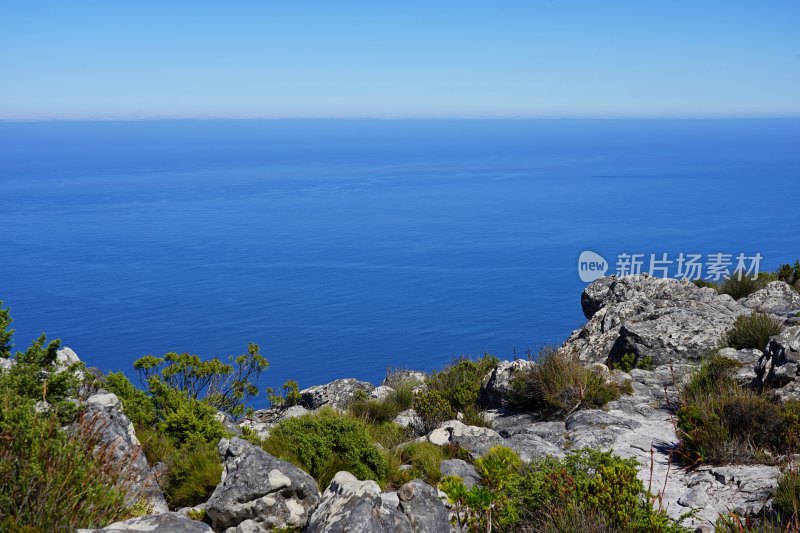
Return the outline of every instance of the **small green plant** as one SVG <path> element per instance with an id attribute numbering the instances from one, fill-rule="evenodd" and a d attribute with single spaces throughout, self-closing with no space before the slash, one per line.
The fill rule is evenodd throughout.
<path id="1" fill-rule="evenodd" d="M 781 323 L 773 319 L 769 315 L 762 313 L 755 312 L 750 315 L 740 315 L 735 321 L 731 329 L 725 334 L 724 341 L 726 345 L 737 349 L 755 349 L 764 350 L 771 336 L 780 334 L 783 329 Z"/>
<path id="2" fill-rule="evenodd" d="M 741 271 L 737 271 L 731 276 L 723 281 L 717 289 L 720 294 L 725 294 L 729 295 L 736 300 L 749 296 L 758 290 L 762 288 L 765 284 L 766 277 L 760 276 L 756 279 L 746 275 Z"/>
<path id="3" fill-rule="evenodd" d="M 573 531 L 652 532 L 674 533 L 687 531 L 661 511 L 656 511 L 651 504 L 650 496 L 637 476 L 637 463 L 631 459 L 623 459 L 608 453 L 585 449 L 575 451 L 562 460 L 547 458 L 523 466 L 512 451 L 497 447 L 475 464 L 484 477 L 484 488 L 467 490 L 460 479 L 449 477 L 442 480 L 439 486 L 448 495 L 461 526 L 468 531 L 552 531 L 567 532 L 562 527 L 579 527 Z M 593 529 L 596 524 L 603 524 L 608 529 Z M 591 522 L 592 527 L 582 528 Z"/>
<path id="4" fill-rule="evenodd" d="M 563 417 L 580 408 L 601 407 L 610 401 L 616 399 L 630 388 L 605 381 L 605 377 L 593 370 L 584 367 L 574 358 L 551 348 L 546 348 L 541 352 L 536 364 L 526 371 L 518 373 L 512 380 L 512 388 L 511 401 L 516 407 L 536 412 L 548 417 Z"/>
<path id="5" fill-rule="evenodd" d="M 619 362 L 615 363 L 610 361 L 610 366 L 625 372 L 629 372 L 634 369 L 650 370 L 654 370 L 654 362 L 652 356 L 638 356 L 637 354 L 629 353 L 625 353 L 619 360 Z"/>
<path id="6" fill-rule="evenodd" d="M 702 288 L 711 288 L 717 290 L 719 286 L 715 283 L 707 280 L 701 279 L 696 279 L 691 282 L 695 285 Z"/>
<path id="7" fill-rule="evenodd" d="M 34 401 L 18 394 L 4 372 L 0 372 L 0 471 L 0 531 L 73 531 L 78 528 L 102 527 L 113 521 L 127 518 L 144 507 L 140 502 L 126 502 L 127 474 L 119 465 L 107 463 L 102 449 L 96 454 L 91 451 L 97 442 L 93 435 L 80 433 L 69 435 L 61 428 L 62 422 L 56 412 L 37 413 L 34 408 Z"/>
<path id="8" fill-rule="evenodd" d="M 701 366 L 692 376 L 681 392 L 681 405 L 677 412 L 678 437 L 680 441 L 679 456 L 684 463 L 691 466 L 702 464 L 755 463 L 770 463 L 775 461 L 777 456 L 798 442 L 797 438 L 800 433 L 800 402 L 790 401 L 781 404 L 762 394 L 739 385 L 734 376 L 740 363 L 714 353 L 707 357 Z"/>
<path id="9" fill-rule="evenodd" d="M 779 480 L 773 499 L 774 503 L 779 515 L 783 522 L 791 522 L 797 525 L 800 518 L 800 473 L 794 468 L 790 467 Z"/>
<path id="10" fill-rule="evenodd" d="M 437 391 L 450 405 L 453 411 L 462 412 L 469 407 L 476 405 L 482 380 L 499 362 L 497 358 L 485 353 L 481 358 L 474 360 L 467 358 L 457 359 L 453 364 L 438 372 L 433 373 L 429 378 L 426 384 L 429 391 Z"/>
<path id="11" fill-rule="evenodd" d="M 282 392 L 277 392 L 271 387 L 266 388 L 267 397 L 271 407 L 291 407 L 299 404 L 301 400 L 301 396 L 298 383 L 294 380 L 287 380 L 283 385 Z"/>
<path id="12" fill-rule="evenodd" d="M 207 500 L 220 482 L 222 467 L 216 445 L 207 442 L 195 436 L 178 449 L 176 453 L 169 454 L 166 461 L 168 469 L 164 487 L 165 497 L 172 508 L 192 506 Z"/>
<path id="13" fill-rule="evenodd" d="M 439 427 L 443 422 L 455 418 L 455 413 L 451 405 L 445 398 L 439 390 L 428 390 L 418 395 L 414 402 L 414 408 L 420 418 L 424 432 L 429 432 Z"/>
<path id="14" fill-rule="evenodd" d="M 334 475 L 341 470 L 347 470 L 360 479 L 384 480 L 387 472 L 387 464 L 385 458 L 374 444 L 365 423 L 346 415 L 338 413 L 330 409 L 323 409 L 318 413 L 312 414 L 286 420 L 277 425 L 263 444 L 264 449 L 270 454 L 293 463 L 311 474 L 322 487 L 327 486 Z"/>

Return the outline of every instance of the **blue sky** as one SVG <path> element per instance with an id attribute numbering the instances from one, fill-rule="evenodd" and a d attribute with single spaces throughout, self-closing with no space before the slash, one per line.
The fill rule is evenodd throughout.
<path id="1" fill-rule="evenodd" d="M 0 8 L 0 119 L 202 117 L 439 117 L 800 116 L 800 0 L 758 0 L 629 1 L 625 0 L 425 1 L 185 1 L 7 1 Z"/>

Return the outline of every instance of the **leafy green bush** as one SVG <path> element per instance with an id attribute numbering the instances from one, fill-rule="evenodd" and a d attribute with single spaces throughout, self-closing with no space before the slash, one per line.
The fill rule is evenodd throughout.
<path id="1" fill-rule="evenodd" d="M 800 472 L 793 468 L 789 468 L 782 476 L 779 480 L 773 499 L 774 504 L 781 518 L 785 522 L 793 521 L 796 523 L 800 517 Z"/>
<path id="2" fill-rule="evenodd" d="M 744 315 L 737 317 L 732 327 L 726 334 L 723 341 L 729 346 L 738 349 L 753 349 L 765 350 L 770 337 L 781 333 L 782 329 L 781 323 L 773 319 L 769 315 L 762 313 L 753 313 L 750 315 Z"/>
<path id="3" fill-rule="evenodd" d="M 626 353 L 615 363 L 610 361 L 610 367 L 618 369 L 624 372 L 629 372 L 634 369 L 650 370 L 654 370 L 654 364 L 652 356 L 641 356 L 631 353 Z"/>
<path id="4" fill-rule="evenodd" d="M 668 518 L 665 513 L 654 510 L 650 502 L 650 496 L 637 476 L 637 465 L 634 459 L 623 459 L 608 453 L 585 449 L 573 452 L 562 460 L 547 458 L 523 466 L 510 450 L 497 448 L 476 464 L 484 476 L 485 488 L 467 491 L 457 478 L 445 478 L 440 485 L 453 504 L 459 519 L 468 531 L 486 531 L 491 523 L 492 531 L 564 531 L 562 527 L 584 524 L 591 518 L 594 524 L 602 524 L 605 529 L 588 528 L 588 531 L 641 532 L 679 532 L 685 530 Z"/>
<path id="5" fill-rule="evenodd" d="M 209 405 L 226 412 L 236 417 L 244 414 L 246 401 L 258 394 L 258 388 L 255 384 L 261 372 L 267 369 L 269 362 L 261 355 L 258 344 L 250 343 L 246 354 L 230 357 L 230 364 L 226 364 L 217 358 L 202 360 L 198 355 L 170 352 L 161 358 L 148 355 L 135 361 L 134 366 L 139 372 L 143 382 L 151 383 L 155 379 L 195 400 L 202 400 Z"/>
<path id="6" fill-rule="evenodd" d="M 288 380 L 282 385 L 283 392 L 276 392 L 271 386 L 266 389 L 268 401 L 272 407 L 289 407 L 298 405 L 301 399 L 301 396 L 298 383 L 294 380 Z"/>
<path id="7" fill-rule="evenodd" d="M 191 506 L 208 500 L 221 479 L 222 468 L 216 444 L 209 443 L 198 437 L 193 437 L 177 450 L 177 453 L 172 453 L 166 456 L 167 474 L 164 486 L 165 497 L 172 508 Z"/>
<path id="8" fill-rule="evenodd" d="M 774 461 L 775 455 L 784 452 L 797 437 L 800 418 L 800 402 L 777 403 L 763 394 L 741 387 L 734 378 L 734 374 L 740 363 L 712 353 L 683 387 L 681 405 L 678 411 L 678 434 L 680 442 L 679 456 L 688 465 L 766 462 Z"/>
<path id="9" fill-rule="evenodd" d="M 476 405 L 482 381 L 486 374 L 492 370 L 499 362 L 497 358 L 486 353 L 482 358 L 475 360 L 467 358 L 461 358 L 441 371 L 433 373 L 426 383 L 428 391 L 436 391 L 448 402 L 453 410 L 462 412 L 469 407 Z"/>
<path id="10" fill-rule="evenodd" d="M 628 392 L 629 387 L 624 387 L 605 380 L 604 376 L 593 370 L 584 367 L 576 359 L 552 349 L 544 349 L 540 354 L 537 364 L 524 371 L 520 372 L 512 379 L 510 399 L 513 405 L 519 408 L 540 413 L 545 416 L 564 416 L 578 409 L 585 408 L 601 407 L 609 401 L 616 399 L 624 392 Z"/>
<path id="11" fill-rule="evenodd" d="M 429 432 L 437 428 L 441 423 L 454 418 L 456 414 L 451 405 L 445 398 L 441 392 L 437 390 L 427 390 L 417 395 L 414 402 L 414 408 L 422 423 L 424 432 Z"/>
<path id="12" fill-rule="evenodd" d="M 3 303 L 0 299 L 0 358 L 11 358 L 13 346 L 12 341 L 14 330 L 10 328 L 12 321 L 9 309 L 3 307 Z"/>
<path id="13" fill-rule="evenodd" d="M 293 463 L 303 469 L 314 477 L 322 488 L 327 486 L 335 473 L 341 470 L 347 470 L 359 479 L 383 480 L 387 472 L 387 464 L 385 458 L 373 443 L 365 423 L 346 415 L 340 414 L 330 409 L 323 409 L 318 413 L 286 420 L 277 425 L 263 444 L 264 449 L 270 454 Z"/>
<path id="14" fill-rule="evenodd" d="M 106 390 L 113 393 L 118 397 L 122 404 L 124 412 L 134 425 L 148 427 L 154 425 L 157 419 L 155 404 L 151 396 L 144 391 L 134 386 L 126 376 L 121 372 L 112 372 L 105 375 L 102 379 L 102 387 Z"/>
<path id="15" fill-rule="evenodd" d="M 766 276 L 760 276 L 756 279 L 745 275 L 741 272 L 737 270 L 733 275 L 722 282 L 717 289 L 720 294 L 725 294 L 729 295 L 736 300 L 747 297 L 765 286 Z"/>
<path id="16" fill-rule="evenodd" d="M 143 505 L 126 506 L 125 475 L 117 465 L 106 464 L 100 455 L 92 454 L 92 439 L 82 435 L 69 436 L 61 428 L 61 421 L 56 413 L 36 413 L 33 400 L 16 393 L 4 372 L 0 372 L 0 470 L 0 531 L 72 531 L 80 527 L 103 527 L 108 523 L 146 511 Z"/>

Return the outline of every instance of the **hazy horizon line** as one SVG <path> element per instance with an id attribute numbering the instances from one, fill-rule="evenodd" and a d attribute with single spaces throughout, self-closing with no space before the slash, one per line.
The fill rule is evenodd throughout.
<path id="1" fill-rule="evenodd" d="M 478 121 L 482 120 L 513 121 L 536 120 L 699 120 L 800 119 L 800 111 L 781 113 L 699 113 L 629 114 L 621 113 L 599 114 L 548 114 L 514 115 L 331 115 L 154 115 L 98 115 L 94 116 L 66 115 L 40 116 L 0 116 L 0 123 L 60 122 L 137 122 L 160 121 L 298 121 L 388 121 L 419 120 L 444 121 L 451 120 Z"/>

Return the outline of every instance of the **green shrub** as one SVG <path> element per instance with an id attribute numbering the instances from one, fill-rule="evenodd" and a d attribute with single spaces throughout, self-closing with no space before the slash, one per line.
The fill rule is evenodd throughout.
<path id="1" fill-rule="evenodd" d="M 169 505 L 173 508 L 192 506 L 208 500 L 221 479 L 222 467 L 216 445 L 204 441 L 200 438 L 193 437 L 174 453 L 170 453 L 165 461 L 168 468 L 165 482 L 163 484 L 164 493 Z"/>
<path id="2" fill-rule="evenodd" d="M 188 396 L 183 392 L 167 385 L 155 377 L 151 377 L 149 383 L 152 396 L 159 418 L 158 428 L 179 447 L 194 437 L 200 437 L 203 441 L 216 443 L 228 434 L 223 424 L 217 417 L 217 409 L 205 402 Z"/>
<path id="3" fill-rule="evenodd" d="M 0 376 L 0 482 L 0 531 L 73 531 L 77 528 L 94 528 L 147 511 L 143 505 L 134 503 L 130 506 L 125 504 L 125 474 L 118 466 L 105 463 L 101 454 L 95 456 L 91 451 L 93 442 L 89 435 L 68 436 L 61 428 L 61 421 L 55 413 L 35 413 L 33 400 L 20 395 L 10 388 L 5 376 Z"/>
<path id="4" fill-rule="evenodd" d="M 684 403 L 691 403 L 695 400 L 710 395 L 716 395 L 737 386 L 734 376 L 736 372 L 741 366 L 741 362 L 721 356 L 718 352 L 714 352 L 706 356 L 698 370 L 693 372 L 683 389 Z"/>
<path id="5" fill-rule="evenodd" d="M 604 376 L 593 370 L 584 367 L 575 358 L 552 349 L 544 349 L 541 353 L 536 365 L 518 374 L 512 379 L 510 400 L 515 407 L 540 413 L 545 416 L 563 416 L 580 408 L 602 407 L 609 401 L 616 399 L 624 392 L 628 392 L 630 385 L 624 387 L 605 380 Z"/>
<path id="6" fill-rule="evenodd" d="M 433 373 L 429 378 L 426 384 L 429 391 L 437 391 L 450 405 L 453 410 L 462 412 L 469 407 L 474 406 L 477 402 L 482 380 L 499 362 L 496 357 L 486 354 L 476 361 L 468 358 L 461 358 L 441 371 Z"/>
<path id="7" fill-rule="evenodd" d="M 791 520 L 796 521 L 800 518 L 800 472 L 793 468 L 789 468 L 782 476 L 779 480 L 773 499 L 775 507 L 782 519 L 787 522 Z"/>
<path id="8" fill-rule="evenodd" d="M 730 277 L 724 280 L 717 289 L 720 294 L 725 294 L 729 295 L 736 300 L 747 297 L 763 287 L 765 284 L 766 277 L 760 275 L 758 279 L 754 279 L 745 275 L 741 272 L 736 272 Z"/>
<path id="9" fill-rule="evenodd" d="M 413 479 L 422 479 L 434 486 L 441 478 L 440 467 L 441 462 L 449 457 L 445 449 L 429 442 L 414 442 L 398 448 L 396 453 L 399 463 L 407 468 L 401 470 L 388 480 L 390 485 L 398 486 Z"/>
<path id="10" fill-rule="evenodd" d="M 392 403 L 398 407 L 402 411 L 412 408 L 415 397 L 413 384 L 408 382 L 399 382 L 394 388 L 392 392 L 388 395 L 387 401 Z"/>
<path id="11" fill-rule="evenodd" d="M 744 315 L 737 317 L 732 327 L 726 334 L 724 340 L 728 346 L 738 349 L 755 349 L 764 350 L 766 347 L 771 336 L 778 335 L 782 331 L 782 327 L 781 323 L 773 319 L 769 315 L 762 313 L 753 313 L 750 315 Z"/>
<path id="12" fill-rule="evenodd" d="M 790 400 L 784 404 L 777 403 L 763 394 L 739 386 L 733 376 L 740 363 L 712 353 L 703 363 L 683 388 L 681 405 L 677 413 L 680 445 L 679 454 L 682 460 L 689 465 L 770 462 L 797 440 L 800 417 L 800 402 Z"/>
<path id="13" fill-rule="evenodd" d="M 225 364 L 218 358 L 203 360 L 197 355 L 171 352 L 160 358 L 149 355 L 134 361 L 134 367 L 140 374 L 141 379 L 149 384 L 157 380 L 195 400 L 202 400 L 209 405 L 226 412 L 235 417 L 244 414 L 246 401 L 258 394 L 258 388 L 255 384 L 260 374 L 268 368 L 269 363 L 261 354 L 258 344 L 250 343 L 246 354 L 229 357 L 229 364 Z"/>
<path id="14" fill-rule="evenodd" d="M 692 281 L 693 284 L 699 287 L 704 288 L 711 288 L 716 290 L 718 289 L 718 285 L 716 283 L 702 279 L 697 279 Z"/>
<path id="15" fill-rule="evenodd" d="M 593 524 L 604 526 L 598 530 L 592 527 L 587 531 L 650 532 L 677 532 L 685 530 L 668 518 L 665 513 L 654 510 L 650 502 L 650 496 L 637 476 L 637 462 L 632 459 L 623 459 L 610 453 L 584 449 L 573 452 L 562 460 L 547 457 L 524 467 L 510 450 L 499 448 L 475 464 L 484 473 L 485 489 L 467 491 L 457 478 L 444 478 L 440 486 L 454 504 L 454 509 L 463 525 L 470 531 L 486 531 L 490 522 L 493 531 L 567 531 L 563 527 L 580 527 L 575 531 L 583 531 L 582 525 L 593 519 Z"/>
<path id="16" fill-rule="evenodd" d="M 270 454 L 293 463 L 303 469 L 314 477 L 322 488 L 326 486 L 338 470 L 347 470 L 359 479 L 371 479 L 379 481 L 385 478 L 387 471 L 386 459 L 373 443 L 365 423 L 329 409 L 323 409 L 318 413 L 285 420 L 276 426 L 264 443 L 263 448 Z"/>
<path id="17" fill-rule="evenodd" d="M 289 407 L 298 405 L 301 399 L 301 396 L 298 383 L 294 380 L 288 380 L 282 385 L 283 392 L 276 392 L 271 386 L 266 389 L 268 401 L 272 407 Z"/>
<path id="18" fill-rule="evenodd" d="M 624 372 L 629 372 L 634 369 L 650 370 L 654 370 L 654 364 L 652 356 L 641 356 L 631 353 L 626 353 L 620 358 L 618 362 L 609 361 L 609 366 L 620 370 Z"/>
<path id="19" fill-rule="evenodd" d="M 137 426 L 151 426 L 157 421 L 157 416 L 153 399 L 145 392 L 134 386 L 126 376 L 121 372 L 110 372 L 102 378 L 102 387 L 108 391 L 114 393 L 120 400 L 123 406 L 123 410 L 130 420 Z"/>
<path id="20" fill-rule="evenodd" d="M 426 433 L 435 429 L 444 422 L 448 420 L 454 419 L 456 414 L 451 405 L 445 398 L 441 392 L 437 390 L 427 390 L 417 395 L 414 402 L 414 408 L 422 423 L 423 429 Z"/>
<path id="21" fill-rule="evenodd" d="M 390 449 L 408 441 L 412 437 L 410 429 L 397 424 L 393 422 L 387 422 L 380 424 L 367 424 L 366 428 L 372 440 L 386 449 Z"/>
<path id="22" fill-rule="evenodd" d="M 0 358 L 10 358 L 12 354 L 13 345 L 12 341 L 14 330 L 10 328 L 12 321 L 9 309 L 3 307 L 3 302 L 0 300 Z"/>

